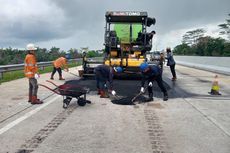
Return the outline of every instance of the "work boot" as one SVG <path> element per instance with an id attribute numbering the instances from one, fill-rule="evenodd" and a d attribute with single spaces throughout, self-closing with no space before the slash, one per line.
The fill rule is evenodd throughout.
<path id="1" fill-rule="evenodd" d="M 153 97 L 148 97 L 150 98 L 145 99 L 145 102 L 150 102 L 154 100 Z"/>
<path id="2" fill-rule="evenodd" d="M 108 94 L 104 91 L 101 91 L 100 94 L 100 98 L 109 98 Z"/>
<path id="3" fill-rule="evenodd" d="M 178 78 L 174 77 L 173 76 L 172 81 L 176 81 L 177 79 Z"/>
<path id="4" fill-rule="evenodd" d="M 54 80 L 54 77 L 52 73 L 50 79 L 53 80 Z"/>
<path id="5" fill-rule="evenodd" d="M 59 80 L 66 80 L 61 76 L 60 75 Z"/>
<path id="6" fill-rule="evenodd" d="M 29 103 L 33 102 L 32 101 L 32 95 L 29 95 L 28 100 Z"/>
<path id="7" fill-rule="evenodd" d="M 44 102 L 39 99 L 37 99 L 37 96 L 32 96 L 32 100 L 31 104 L 42 104 Z"/>
<path id="8" fill-rule="evenodd" d="M 101 90 L 99 88 L 97 94 L 98 95 L 102 94 L 101 93 Z"/>
<path id="9" fill-rule="evenodd" d="M 166 93 L 164 93 L 163 101 L 167 101 L 168 99 L 168 94 Z"/>
<path id="10" fill-rule="evenodd" d="M 148 98 L 144 100 L 146 101 L 144 102 L 150 102 L 154 100 L 153 97 L 153 93 L 150 93 Z"/>

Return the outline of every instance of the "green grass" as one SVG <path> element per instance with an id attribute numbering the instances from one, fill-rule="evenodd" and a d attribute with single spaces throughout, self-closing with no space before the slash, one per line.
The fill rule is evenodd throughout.
<path id="1" fill-rule="evenodd" d="M 19 70 L 15 71 L 7 72 L 3 74 L 3 78 L 1 80 L 0 78 L 0 83 L 6 82 L 18 79 L 23 78 L 25 77 L 24 72 L 24 70 Z M 53 68 L 53 66 L 47 66 L 49 67 L 45 67 L 44 70 L 39 70 L 40 75 L 41 74 L 48 73 L 52 72 Z M 72 62 L 68 64 L 68 66 L 69 68 L 74 67 L 81 65 L 81 61 L 80 63 Z"/>

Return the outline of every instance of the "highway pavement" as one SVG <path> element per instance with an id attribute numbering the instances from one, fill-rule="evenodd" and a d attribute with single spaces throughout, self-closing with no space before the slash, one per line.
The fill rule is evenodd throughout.
<path id="1" fill-rule="evenodd" d="M 140 96 L 137 100 L 136 105 L 130 104 L 130 99 L 136 95 L 140 89 L 140 80 L 114 80 L 114 87 L 121 101 L 117 101 L 115 97 L 103 99 L 98 96 L 95 87 L 95 80 L 92 78 L 83 79 L 77 76 L 79 67 L 70 69 L 71 73 L 63 72 L 63 76 L 67 79 L 63 81 L 58 80 L 57 73 L 53 82 L 59 85 L 66 83 L 77 84 L 88 87 L 91 90 L 87 97 L 92 103 L 82 107 L 77 105 L 76 99 L 73 99 L 67 109 L 62 109 L 63 101 L 63 97 L 52 92 L 42 87 L 39 87 L 38 97 L 44 100 L 44 104 L 40 105 L 32 105 L 27 102 L 28 84 L 28 80 L 25 78 L 0 84 L 0 153 L 27 153 L 31 152 L 36 153 L 142 153 L 230 153 L 230 77 L 226 75 L 219 75 L 219 79 L 221 96 L 215 96 L 207 94 L 209 93 L 215 73 L 182 66 L 176 65 L 176 69 L 178 80 L 174 82 L 171 81 L 171 74 L 168 67 L 164 67 L 163 78 L 167 89 L 169 93 L 169 101 L 162 101 L 162 94 L 156 84 L 154 84 L 154 101 L 146 103 L 142 101 L 147 95 Z M 56 88 L 51 84 L 45 81 L 50 79 L 50 74 L 42 74 L 37 82 Z"/>

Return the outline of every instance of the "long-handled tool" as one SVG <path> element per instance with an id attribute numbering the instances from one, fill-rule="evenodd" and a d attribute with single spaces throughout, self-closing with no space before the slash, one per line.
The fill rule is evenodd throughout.
<path id="1" fill-rule="evenodd" d="M 135 97 L 133 97 L 131 101 L 134 102 L 140 95 L 144 94 L 147 88 L 148 87 L 145 87 L 144 92 L 143 94 L 143 92 L 139 92 Z"/>
<path id="2" fill-rule="evenodd" d="M 71 72 L 68 72 L 69 74 L 79 77 L 79 76 Z"/>
<path id="3" fill-rule="evenodd" d="M 79 77 L 79 76 L 69 71 L 63 70 L 66 72 L 72 75 Z"/>

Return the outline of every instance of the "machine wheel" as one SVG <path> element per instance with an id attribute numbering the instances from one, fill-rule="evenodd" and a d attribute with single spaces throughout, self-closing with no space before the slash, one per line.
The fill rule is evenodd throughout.
<path id="1" fill-rule="evenodd" d="M 79 106 L 85 106 L 86 104 L 86 100 L 83 98 L 79 98 L 77 102 Z"/>
<path id="2" fill-rule="evenodd" d="M 67 98 L 63 100 L 63 108 L 67 109 L 65 108 L 67 108 L 69 104 L 72 99 L 73 98 L 68 97 Z"/>

